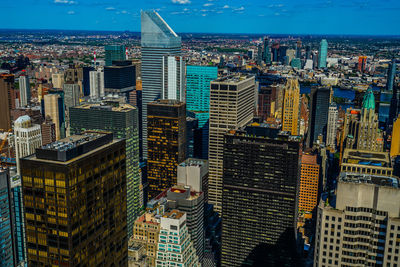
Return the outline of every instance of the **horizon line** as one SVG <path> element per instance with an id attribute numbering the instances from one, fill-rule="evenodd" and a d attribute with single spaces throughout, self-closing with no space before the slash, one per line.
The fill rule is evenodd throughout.
<path id="1" fill-rule="evenodd" d="M 285 35 L 289 36 L 293 35 L 304 36 L 338 36 L 371 37 L 396 37 L 400 38 L 400 34 L 361 34 L 359 33 L 355 34 L 341 33 L 343 34 L 337 33 L 246 33 L 224 32 L 176 32 L 179 34 L 217 34 L 240 35 L 258 35 L 262 36 L 277 35 Z M 30 28 L 0 28 L 0 31 L 69 31 L 73 32 L 74 31 L 79 32 L 77 31 L 88 32 L 109 32 L 124 33 L 128 32 L 133 33 L 140 33 L 140 31 L 122 30 L 97 30 L 89 29 L 91 30 L 77 29 L 62 29 L 38 28 L 34 29 Z"/>

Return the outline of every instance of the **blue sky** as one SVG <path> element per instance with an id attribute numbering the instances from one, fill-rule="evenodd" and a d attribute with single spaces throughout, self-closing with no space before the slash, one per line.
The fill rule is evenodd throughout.
<path id="1" fill-rule="evenodd" d="M 140 31 L 140 9 L 156 9 L 176 32 L 206 32 L 229 33 L 316 34 L 345 34 L 400 35 L 400 23 L 398 19 L 400 12 L 400 0 L 267 0 L 1 0 L 0 15 L 0 28 L 35 29 L 121 30 Z"/>

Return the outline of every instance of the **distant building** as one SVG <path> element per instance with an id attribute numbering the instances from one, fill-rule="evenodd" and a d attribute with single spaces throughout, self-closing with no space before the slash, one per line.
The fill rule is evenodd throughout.
<path id="1" fill-rule="evenodd" d="M 21 116 L 15 121 L 14 126 L 15 148 L 16 153 L 17 173 L 20 174 L 20 159 L 24 157 L 35 153 L 35 149 L 41 146 L 42 144 L 41 128 L 40 125 L 32 124 L 31 118 L 28 116 Z"/>
<path id="2" fill-rule="evenodd" d="M 209 117 L 210 95 L 210 82 L 218 78 L 218 68 L 210 66 L 198 66 L 188 65 L 186 68 L 186 100 L 187 110 L 193 112 L 198 120 L 198 124 L 200 131 L 200 141 L 199 154 L 194 156 L 206 159 L 208 158 L 209 134 Z"/>
<path id="3" fill-rule="evenodd" d="M 91 71 L 89 72 L 90 86 L 90 97 L 93 99 L 97 99 L 105 96 L 105 92 L 104 85 L 105 87 L 104 78 L 104 69 L 97 69 L 99 70 Z"/>
<path id="4" fill-rule="evenodd" d="M 215 211 L 222 212 L 222 182 L 224 134 L 239 127 L 245 125 L 253 119 L 255 98 L 255 78 L 250 75 L 237 74 L 215 80 L 211 82 L 210 99 L 210 123 L 209 146 L 209 203 L 214 205 Z"/>
<path id="5" fill-rule="evenodd" d="M 21 169 L 26 225 L 27 259 L 28 266 L 50 265 L 71 266 L 92 266 L 96 265 L 119 266 L 127 266 L 128 262 L 126 193 L 126 173 L 125 141 L 113 139 L 112 134 L 91 132 L 80 135 L 74 135 L 51 144 L 37 149 L 35 154 L 21 159 Z M 55 199 L 42 197 L 52 195 Z M 34 193 L 41 191 L 42 195 Z"/>
<path id="6" fill-rule="evenodd" d="M 71 84 L 65 83 L 63 87 L 64 95 L 64 103 L 66 108 L 66 112 L 68 115 L 69 111 L 69 108 L 72 107 L 79 105 L 80 101 L 80 86 L 77 84 Z"/>
<path id="7" fill-rule="evenodd" d="M 387 81 L 386 88 L 388 91 L 393 91 L 393 89 L 395 81 L 397 67 L 396 60 L 394 57 L 388 67 L 387 77 Z"/>
<path id="8" fill-rule="evenodd" d="M 81 67 L 82 71 L 82 95 L 85 96 L 90 96 L 91 94 L 91 89 L 92 91 L 90 84 L 90 72 L 96 70 L 92 67 L 84 66 L 86 67 Z"/>
<path id="9" fill-rule="evenodd" d="M 301 158 L 301 163 L 300 184 L 298 206 L 299 212 L 312 213 L 314 209 L 318 204 L 319 197 L 320 179 L 320 166 L 317 161 L 317 155 L 303 154 Z"/>
<path id="10" fill-rule="evenodd" d="M 13 101 L 12 95 L 12 91 L 14 87 L 14 75 L 8 74 L 1 74 L 0 77 L 0 115 L 1 113 L 0 120 L 0 129 L 7 131 L 12 128 L 11 127 L 11 111 L 13 107 L 12 101 Z"/>
<path id="11" fill-rule="evenodd" d="M 113 62 L 113 61 L 117 61 L 126 60 L 125 50 L 125 46 L 123 45 L 106 45 L 105 48 L 105 62 L 106 66 L 111 66 Z"/>
<path id="12" fill-rule="evenodd" d="M 313 147 L 313 144 L 317 141 L 320 136 L 326 137 L 328 118 L 329 109 L 330 101 L 330 94 L 331 92 L 329 88 L 323 87 L 317 87 L 311 88 L 310 99 L 310 108 L 308 137 L 309 143 L 309 147 Z"/>
<path id="13" fill-rule="evenodd" d="M 0 231 L 1 235 L 0 240 L 1 251 L 0 249 L 0 266 L 14 266 L 13 236 L 12 232 L 13 224 L 11 210 L 12 205 L 11 200 L 11 192 L 10 179 L 7 170 L 0 169 L 0 197 L 2 201 L 0 203 L 0 216 L 1 220 Z"/>
<path id="14" fill-rule="evenodd" d="M 359 56 L 358 59 L 358 63 L 357 68 L 359 72 L 364 73 L 366 69 L 367 56 Z"/>
<path id="15" fill-rule="evenodd" d="M 168 99 L 177 100 L 185 102 L 186 96 L 185 98 L 186 88 L 186 66 L 184 57 L 178 56 L 171 56 L 167 55 L 162 57 L 162 67 L 163 71 L 162 76 L 162 99 Z"/>
<path id="16" fill-rule="evenodd" d="M 340 166 L 342 172 L 350 172 L 364 174 L 386 176 L 392 176 L 393 172 L 393 168 L 391 166 L 391 161 L 388 152 L 382 152 L 366 151 L 351 149 L 345 149 L 343 154 L 342 159 Z"/>
<path id="17" fill-rule="evenodd" d="M 53 88 L 62 89 L 64 84 L 64 73 L 55 73 L 53 74 L 52 75 L 52 82 Z"/>
<path id="18" fill-rule="evenodd" d="M 302 44 L 301 40 L 298 40 L 296 43 L 296 58 L 301 59 L 302 57 Z"/>
<path id="19" fill-rule="evenodd" d="M 52 143 L 56 141 L 56 128 L 55 124 L 52 120 L 50 116 L 46 116 L 45 120 L 41 125 L 42 144 L 42 145 L 46 145 L 50 143 Z"/>
<path id="20" fill-rule="evenodd" d="M 336 149 L 336 137 L 338 125 L 338 111 L 337 106 L 336 104 L 332 102 L 329 107 L 328 116 L 327 126 L 326 145 L 334 150 Z"/>
<path id="21" fill-rule="evenodd" d="M 188 230 L 186 213 L 175 210 L 165 213 L 160 220 L 160 230 L 156 262 L 156 266 L 187 266 L 200 267 L 201 265 L 197 256 L 196 251 L 190 237 Z"/>
<path id="22" fill-rule="evenodd" d="M 11 188 L 12 202 L 11 200 L 12 205 L 11 209 L 12 213 L 13 228 L 14 256 L 14 261 L 18 267 L 18 265 L 26 262 L 26 253 L 25 230 L 25 226 L 24 217 L 25 219 L 23 203 L 22 190 L 21 180 L 19 175 L 15 175 L 11 177 Z"/>
<path id="23" fill-rule="evenodd" d="M 63 98 L 58 94 L 48 94 L 44 96 L 44 115 L 46 116 L 50 116 L 50 117 L 55 124 L 56 130 L 56 140 L 57 140 L 65 136 L 64 107 Z"/>
<path id="24" fill-rule="evenodd" d="M 208 202 L 208 181 L 209 177 L 208 168 L 208 162 L 207 160 L 192 158 L 188 158 L 183 162 L 178 165 L 177 172 L 177 185 L 187 185 L 192 187 L 194 191 L 199 192 L 203 192 L 205 196 L 204 195 L 205 202 Z"/>
<path id="25" fill-rule="evenodd" d="M 328 43 L 326 39 L 322 39 L 320 43 L 318 54 L 318 68 L 326 68 L 327 66 L 327 61 L 328 47 Z"/>
<path id="26" fill-rule="evenodd" d="M 156 197 L 160 193 L 176 184 L 177 178 L 177 165 L 186 159 L 186 107 L 185 103 L 175 100 L 158 100 L 148 104 L 147 108 L 148 124 L 147 130 L 148 142 L 148 153 L 147 168 L 149 187 L 149 199 Z"/>
<path id="27" fill-rule="evenodd" d="M 264 124 L 253 123 L 239 129 L 231 131 L 225 135 L 225 142 L 223 156 L 224 162 L 222 188 L 222 250 L 221 267 L 246 266 L 298 266 L 296 251 L 295 227 L 297 218 L 297 199 L 299 187 L 300 159 L 300 139 L 286 135 L 280 135 L 278 128 L 271 128 Z"/>
<path id="28" fill-rule="evenodd" d="M 136 84 L 135 67 L 131 61 L 113 61 L 113 66 L 104 66 L 104 88 L 105 94 L 116 94 L 125 96 L 128 100 L 129 96 L 129 93 L 135 89 Z"/>
<path id="29" fill-rule="evenodd" d="M 298 129 L 299 111 L 300 91 L 300 87 L 297 79 L 291 78 L 286 80 L 286 84 L 284 90 L 284 96 L 282 112 L 282 131 L 286 131 L 291 133 L 291 135 L 298 135 Z"/>
<path id="30" fill-rule="evenodd" d="M 30 104 L 31 94 L 30 84 L 29 77 L 25 75 L 19 77 L 19 81 L 20 99 L 20 106 L 26 106 Z"/>
<path id="31" fill-rule="evenodd" d="M 270 65 L 271 63 L 271 57 L 270 42 L 268 37 L 266 37 L 265 39 L 264 37 L 263 48 L 263 61 L 266 63 L 264 64 Z"/>
<path id="32" fill-rule="evenodd" d="M 142 59 L 141 68 L 143 87 L 142 105 L 143 119 L 142 135 L 143 137 L 143 157 L 147 159 L 147 104 L 161 98 L 162 96 L 162 88 L 163 84 L 162 80 L 163 74 L 162 63 L 163 57 L 167 55 L 172 56 L 181 56 L 181 39 L 156 11 L 141 11 L 141 45 Z"/>
<path id="33" fill-rule="evenodd" d="M 336 203 L 331 204 L 327 201 L 320 201 L 318 208 L 318 216 L 316 230 L 314 258 L 314 266 L 349 266 L 353 265 L 362 266 L 398 266 L 400 262 L 399 254 L 400 246 L 397 239 L 400 234 L 400 216 L 398 204 L 400 200 L 400 191 L 398 187 L 398 178 L 384 177 L 375 174 L 363 175 L 355 173 L 341 173 L 336 192 Z"/>
<path id="34" fill-rule="evenodd" d="M 263 85 L 259 82 L 258 99 L 257 112 L 257 116 L 263 118 L 261 119 L 266 120 L 269 118 L 274 116 L 275 110 L 275 105 L 277 94 L 277 90 L 279 90 L 280 89 L 276 86 L 269 86 Z"/>

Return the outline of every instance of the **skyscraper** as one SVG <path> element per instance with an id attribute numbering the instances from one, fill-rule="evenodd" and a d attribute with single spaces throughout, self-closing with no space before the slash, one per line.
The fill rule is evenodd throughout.
<path id="1" fill-rule="evenodd" d="M 64 114 L 59 114 L 64 110 L 62 98 L 57 94 L 48 94 L 44 96 L 44 103 L 45 117 L 50 116 L 50 117 L 55 124 L 56 132 L 56 140 L 60 139 L 63 135 L 64 129 L 60 129 L 64 127 L 63 124 L 65 123 L 60 119 L 64 117 Z"/>
<path id="2" fill-rule="evenodd" d="M 11 129 L 11 119 L 12 101 L 13 99 L 11 94 L 12 94 L 11 90 L 12 91 L 14 84 L 14 75 L 8 74 L 1 74 L 0 77 L 0 115 L 1 113 L 0 120 L 0 129 L 2 129 L 6 130 Z"/>
<path id="3" fill-rule="evenodd" d="M 162 99 L 168 99 L 177 100 L 185 102 L 186 84 L 186 72 L 185 59 L 180 56 L 171 56 L 167 55 L 162 57 L 162 67 L 163 71 L 162 75 Z"/>
<path id="4" fill-rule="evenodd" d="M 43 147 L 36 149 L 36 154 L 21 159 L 21 167 L 25 213 L 28 266 L 52 265 L 67 266 L 93 266 L 97 265 L 114 266 L 127 266 L 128 257 L 127 244 L 126 185 L 126 166 L 125 141 L 113 139 L 112 134 L 91 132 L 80 135 L 74 135 Z"/>
<path id="5" fill-rule="evenodd" d="M 302 43 L 301 40 L 298 40 L 296 43 L 296 58 L 301 59 L 301 55 L 302 53 L 301 54 L 302 50 L 301 52 L 302 47 Z"/>
<path id="6" fill-rule="evenodd" d="M 366 68 L 367 56 L 359 56 L 358 60 L 358 64 L 357 68 L 359 72 L 364 73 Z"/>
<path id="7" fill-rule="evenodd" d="M 106 66 L 111 66 L 113 61 L 117 61 L 126 60 L 125 50 L 125 46 L 123 45 L 106 45 L 105 48 L 105 62 Z"/>
<path id="8" fill-rule="evenodd" d="M 255 77 L 250 75 L 237 74 L 228 77 L 220 78 L 211 82 L 210 97 L 210 123 L 209 146 L 209 203 L 214 205 L 216 212 L 222 212 L 222 182 L 223 156 L 224 134 L 231 130 L 233 130 L 246 124 L 253 119 L 255 96 Z"/>
<path id="9" fill-rule="evenodd" d="M 308 135 L 309 143 L 309 147 L 312 147 L 315 141 L 317 141 L 319 136 L 322 135 L 325 139 L 327 129 L 328 115 L 330 99 L 330 89 L 325 87 L 312 87 L 310 95 L 310 105 L 309 128 Z"/>
<path id="10" fill-rule="evenodd" d="M 284 90 L 284 95 L 282 111 L 282 131 L 287 131 L 294 135 L 298 135 L 298 128 L 299 112 L 300 90 L 299 84 L 297 79 L 293 78 L 288 78 Z"/>
<path id="11" fill-rule="evenodd" d="M 337 119 L 338 121 L 338 112 L 336 103 L 332 102 L 329 107 L 328 115 L 327 128 L 326 141 L 326 145 L 334 150 L 336 149 L 336 134 L 338 126 Z"/>
<path id="12" fill-rule="evenodd" d="M 11 209 L 13 225 L 14 260 L 17 265 L 23 263 L 21 262 L 26 262 L 26 245 L 25 238 L 24 209 L 23 204 L 22 189 L 21 180 L 19 175 L 11 176 L 11 192 L 12 202 L 11 200 L 12 205 Z"/>
<path id="13" fill-rule="evenodd" d="M 64 73 L 55 73 L 53 74 L 52 75 L 52 80 L 53 88 L 62 89 L 64 84 Z"/>
<path id="14" fill-rule="evenodd" d="M 327 66 L 327 61 L 328 47 L 328 43 L 326 39 L 322 39 L 320 43 L 320 45 L 318 55 L 318 68 L 326 68 Z"/>
<path id="15" fill-rule="evenodd" d="M 0 227 L 0 248 L 1 246 L 0 255 L 0 266 L 14 266 L 13 240 L 12 229 L 13 225 L 11 213 L 11 193 L 10 180 L 9 175 L 7 170 L 0 169 L 0 213 L 1 224 Z"/>
<path id="16" fill-rule="evenodd" d="M 303 154 L 301 158 L 301 163 L 300 184 L 298 206 L 299 212 L 304 212 L 311 213 L 318 204 L 319 197 L 320 177 L 320 167 L 317 161 L 317 155 Z"/>
<path id="17" fill-rule="evenodd" d="M 143 89 L 142 98 L 143 125 L 142 129 L 143 141 L 143 152 L 144 158 L 147 158 L 147 104 L 162 97 L 162 92 L 163 80 L 162 82 L 163 72 L 162 66 L 163 56 L 167 55 L 172 56 L 181 56 L 181 39 L 161 17 L 156 11 L 141 11 L 141 41 L 142 63 L 141 69 L 142 75 L 142 84 Z"/>
<path id="18" fill-rule="evenodd" d="M 136 108 L 128 104 L 120 104 L 116 102 L 105 102 L 103 103 L 84 104 L 70 109 L 70 120 L 71 134 L 77 134 L 86 130 L 111 131 L 116 138 L 124 138 L 126 147 L 126 170 L 127 192 L 127 217 L 128 237 L 132 237 L 133 225 L 137 216 L 138 216 L 143 205 L 140 200 L 141 191 L 141 179 L 139 171 L 139 146 L 138 123 L 138 116 Z"/>
<path id="19" fill-rule="evenodd" d="M 354 173 L 340 173 L 336 194 L 336 203 L 321 201 L 318 207 L 318 215 L 316 231 L 314 259 L 314 266 L 342 266 L 346 265 L 367 266 L 398 266 L 400 262 L 399 255 L 400 245 L 397 239 L 400 234 L 400 223 L 398 219 L 400 215 L 398 205 L 400 198 L 400 192 L 397 178 L 387 177 L 376 175 L 365 175 Z"/>
<path id="20" fill-rule="evenodd" d="M 270 128 L 264 124 L 250 124 L 245 127 L 231 131 L 225 135 L 225 144 L 223 150 L 224 156 L 222 206 L 222 247 L 221 266 L 296 266 L 296 246 L 295 231 L 297 216 L 297 196 L 299 188 L 300 158 L 299 152 L 300 146 L 300 138 L 279 134 L 279 128 Z"/>
<path id="21" fill-rule="evenodd" d="M 343 142 L 341 149 L 343 152 L 343 148 L 355 149 L 359 150 L 379 152 L 383 151 L 383 136 L 379 126 L 378 116 L 375 112 L 375 99 L 371 87 L 365 93 L 361 110 L 348 109 L 345 117 L 343 134 L 342 138 Z"/>
<path id="22" fill-rule="evenodd" d="M 104 88 L 105 94 L 115 94 L 124 95 L 128 100 L 129 96 L 129 93 L 135 89 L 136 83 L 135 67 L 132 62 L 127 60 L 128 61 L 114 61 L 113 65 L 104 67 Z"/>
<path id="23" fill-rule="evenodd" d="M 267 36 L 264 40 L 263 47 L 263 60 L 267 65 L 271 64 L 271 54 L 269 38 Z"/>
<path id="24" fill-rule="evenodd" d="M 103 97 L 104 97 L 105 93 L 104 85 L 105 87 L 104 78 L 104 69 L 100 69 L 100 67 L 98 70 L 92 71 L 89 72 L 90 86 L 90 97 L 93 99 L 97 99 Z"/>
<path id="25" fill-rule="evenodd" d="M 199 128 L 201 132 L 201 140 L 199 140 L 201 144 L 200 152 L 198 156 L 204 159 L 208 159 L 209 125 L 209 116 L 210 94 L 210 82 L 218 78 L 218 68 L 210 66 L 200 66 L 188 65 L 186 68 L 186 105 L 187 110 L 193 112 L 198 120 L 199 124 Z"/>
<path id="26" fill-rule="evenodd" d="M 192 187 L 194 191 L 199 192 L 203 192 L 205 196 L 204 197 L 205 202 L 208 202 L 208 186 L 209 176 L 208 169 L 209 165 L 207 160 L 198 159 L 194 158 L 188 158 L 183 162 L 178 165 L 177 172 L 177 185 L 188 185 Z"/>
<path id="27" fill-rule="evenodd" d="M 175 100 L 158 100 L 148 104 L 148 125 L 147 129 L 148 133 L 148 169 L 149 195 L 149 199 L 155 197 L 166 189 L 176 185 L 177 179 L 177 166 L 186 159 L 186 107 L 185 103 Z"/>
<path id="28" fill-rule="evenodd" d="M 32 124 L 31 118 L 25 115 L 20 117 L 15 121 L 14 125 L 15 147 L 16 156 L 17 170 L 18 174 L 20 174 L 20 164 L 19 160 L 24 157 L 35 153 L 35 149 L 42 145 L 41 130 L 40 125 Z"/>
<path id="29" fill-rule="evenodd" d="M 29 77 L 25 75 L 23 75 L 19 77 L 19 81 L 20 99 L 20 106 L 26 106 L 30 104 L 31 94 Z"/>
<path id="30" fill-rule="evenodd" d="M 69 108 L 72 107 L 79 105 L 80 101 L 80 88 L 78 84 L 71 84 L 65 83 L 63 87 L 64 95 L 64 103 L 66 108 L 66 112 L 68 115 L 69 111 Z"/>
<path id="31" fill-rule="evenodd" d="M 395 80 L 397 67 L 396 60 L 394 57 L 388 67 L 387 77 L 387 81 L 386 88 L 388 91 L 393 91 L 393 88 Z"/>
<path id="32" fill-rule="evenodd" d="M 395 157 L 400 155 L 400 117 L 398 117 L 393 124 L 392 138 L 391 142 L 390 155 L 391 157 Z"/>

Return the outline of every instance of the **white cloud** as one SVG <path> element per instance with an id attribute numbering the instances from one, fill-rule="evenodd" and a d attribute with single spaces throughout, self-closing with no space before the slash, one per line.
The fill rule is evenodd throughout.
<path id="1" fill-rule="evenodd" d="M 59 4 L 72 4 L 70 5 L 74 4 L 77 4 L 77 2 L 73 0 L 54 0 L 54 2 L 52 3 Z"/>
<path id="2" fill-rule="evenodd" d="M 215 5 L 212 3 L 205 3 L 203 6 L 206 7 Z"/>
<path id="3" fill-rule="evenodd" d="M 229 6 L 229 5 L 226 5 L 222 7 L 225 9 L 231 8 Z"/>
<path id="4" fill-rule="evenodd" d="M 242 7 L 234 9 L 236 11 L 244 11 L 245 9 L 243 6 Z"/>
<path id="5" fill-rule="evenodd" d="M 189 0 L 172 0 L 172 3 L 179 4 L 189 4 L 192 2 Z"/>
<path id="6" fill-rule="evenodd" d="M 109 7 L 105 8 L 107 11 L 112 11 L 116 9 L 115 7 Z"/>
<path id="7" fill-rule="evenodd" d="M 202 14 L 203 17 L 207 16 L 205 15 L 207 14 Z"/>
<path id="8" fill-rule="evenodd" d="M 122 10 L 121 13 L 124 14 L 128 14 L 129 12 L 125 10 Z"/>
<path id="9" fill-rule="evenodd" d="M 280 16 L 281 14 L 277 12 L 273 14 L 276 16 Z"/>
<path id="10" fill-rule="evenodd" d="M 68 11 L 67 14 L 70 15 L 74 15 L 75 13 L 75 11 Z"/>

